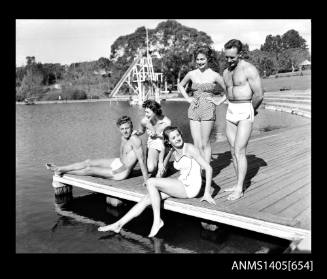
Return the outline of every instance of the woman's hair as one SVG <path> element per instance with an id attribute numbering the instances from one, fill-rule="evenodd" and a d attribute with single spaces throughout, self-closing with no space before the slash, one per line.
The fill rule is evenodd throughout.
<path id="1" fill-rule="evenodd" d="M 143 102 L 142 107 L 144 108 L 148 108 L 152 110 L 156 115 L 160 116 L 162 115 L 162 111 L 161 106 L 160 104 L 153 100 L 147 100 Z"/>
<path id="2" fill-rule="evenodd" d="M 204 55 L 205 55 L 208 61 L 208 67 L 215 71 L 219 73 L 219 65 L 218 60 L 216 56 L 214 51 L 207 45 L 199 45 L 195 50 L 193 54 L 194 60 L 195 62 L 197 57 L 200 53 Z"/>
<path id="3" fill-rule="evenodd" d="M 169 141 L 169 134 L 173 131 L 177 130 L 182 137 L 183 139 L 183 135 L 181 131 L 178 127 L 172 126 L 168 126 L 164 128 L 163 133 L 164 144 L 169 147 L 172 147 Z"/>
<path id="4" fill-rule="evenodd" d="M 117 120 L 116 124 L 119 128 L 122 124 L 129 123 L 130 126 L 133 127 L 133 124 L 130 117 L 128 116 L 122 116 Z"/>
<path id="5" fill-rule="evenodd" d="M 212 50 L 209 46 L 205 45 L 201 46 L 198 46 L 194 52 L 194 59 L 196 59 L 199 53 L 204 54 L 208 60 L 209 61 L 211 61 L 212 57 Z"/>

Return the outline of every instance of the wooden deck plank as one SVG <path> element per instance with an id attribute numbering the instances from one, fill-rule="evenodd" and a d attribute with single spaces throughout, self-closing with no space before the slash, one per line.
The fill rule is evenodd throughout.
<path id="1" fill-rule="evenodd" d="M 282 216 L 293 216 L 297 217 L 300 216 L 301 213 L 309 208 L 311 208 L 311 194 L 304 196 L 300 199 L 299 199 L 295 202 L 289 206 L 285 209 L 284 209 L 277 213 Z"/>
<path id="2" fill-rule="evenodd" d="M 249 187 L 245 192 L 243 197 L 239 200 L 233 201 L 228 201 L 227 200 L 226 205 L 228 202 L 229 206 L 234 206 L 234 205 L 238 207 L 246 206 L 250 206 L 255 203 L 272 194 L 277 193 L 282 189 L 284 189 L 287 185 L 287 178 L 293 177 L 294 173 L 290 172 L 288 174 L 280 176 L 271 182 L 261 181 L 261 183 L 252 183 L 255 185 Z M 295 179 L 302 180 L 300 179 L 307 177 L 304 175 L 300 176 Z M 301 175 L 301 170 L 294 174 Z M 271 183 L 273 182 L 274 184 Z"/>
<path id="3" fill-rule="evenodd" d="M 292 177 L 296 179 L 295 175 L 303 174 L 303 170 L 308 164 L 301 162 L 299 162 L 295 164 L 294 163 L 293 168 L 288 169 L 281 174 L 279 169 L 277 169 L 273 172 L 264 172 L 263 170 L 256 175 L 256 176 L 251 179 L 251 185 L 245 190 L 246 196 L 251 196 L 252 194 L 256 194 L 261 191 L 265 191 L 267 188 L 271 188 L 271 186 L 284 180 L 285 177 Z M 236 183 L 236 177 L 233 178 L 235 179 L 231 179 L 227 182 L 223 180 L 224 185 L 222 186 L 222 190 L 227 187 L 232 186 Z M 225 196 L 229 194 L 224 194 L 221 190 L 220 196 Z M 213 180 L 219 185 L 218 181 Z M 307 175 L 304 173 L 304 177 Z"/>
<path id="4" fill-rule="evenodd" d="M 311 230 L 311 204 L 309 203 L 305 209 L 300 213 L 296 217 L 296 219 L 300 222 L 296 225 L 299 227 L 304 228 L 310 230 Z M 282 217 L 284 213 L 282 211 L 281 215 Z M 309 200 L 312 197 L 308 197 Z"/>
<path id="5" fill-rule="evenodd" d="M 263 159 L 256 159 L 256 163 L 254 164 L 249 163 L 247 177 L 251 177 L 253 171 L 257 171 L 261 173 L 261 175 L 263 175 L 268 172 L 272 175 L 276 172 L 278 172 L 283 168 L 287 167 L 288 166 L 292 167 L 299 162 L 305 161 L 309 161 L 308 160 L 304 160 L 303 155 L 304 154 L 298 154 L 297 153 L 298 157 L 295 157 L 290 160 L 281 161 L 279 164 L 277 160 L 276 162 L 268 161 L 268 163 L 265 161 L 260 161 Z M 229 166 L 224 169 L 217 170 L 214 165 L 213 167 L 213 171 L 214 175 L 213 178 L 215 181 L 219 179 L 219 182 L 224 184 L 228 182 L 228 180 L 232 180 L 235 179 L 235 173 L 234 169 L 232 165 L 227 165 Z"/>
<path id="6" fill-rule="evenodd" d="M 304 180 L 298 185 L 302 185 L 298 187 L 288 187 L 289 191 L 286 191 L 290 193 L 285 194 L 283 193 L 282 192 L 283 196 L 276 199 L 271 204 L 267 204 L 264 208 L 260 209 L 260 211 L 268 211 L 273 214 L 277 214 L 280 213 L 290 207 L 295 203 L 302 199 L 303 198 L 307 198 L 311 191 L 309 183 L 309 180 L 306 181 Z M 289 214 L 289 216 L 294 217 L 299 213 L 294 211 L 294 215 Z M 272 198 L 271 196 L 268 198 Z"/>

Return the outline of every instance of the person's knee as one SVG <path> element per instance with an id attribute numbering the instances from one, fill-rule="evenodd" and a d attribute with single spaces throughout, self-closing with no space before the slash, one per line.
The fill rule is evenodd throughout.
<path id="1" fill-rule="evenodd" d="M 147 187 L 147 188 L 151 188 L 155 187 L 155 179 L 153 178 L 149 178 L 146 183 Z"/>
<path id="2" fill-rule="evenodd" d="M 199 141 L 194 141 L 194 145 L 200 150 L 203 150 L 204 148 L 204 146 L 202 142 L 200 141 L 202 140 L 197 140 Z"/>
<path id="3" fill-rule="evenodd" d="M 206 141 L 208 142 L 203 143 L 203 149 L 211 149 L 211 146 L 210 141 Z"/>
<path id="4" fill-rule="evenodd" d="M 91 166 L 91 160 L 90 159 L 86 159 L 84 162 L 86 167 L 87 168 Z"/>
<path id="5" fill-rule="evenodd" d="M 144 201 L 143 199 L 144 203 L 149 204 L 151 203 L 150 195 L 148 194 L 144 196 Z"/>
<path id="6" fill-rule="evenodd" d="M 235 146 L 234 151 L 236 157 L 245 156 L 245 151 L 246 151 L 245 147 Z"/>
<path id="7" fill-rule="evenodd" d="M 81 170 L 81 172 L 85 175 L 91 175 L 92 173 L 92 167 L 89 165 L 86 166 L 86 167 Z"/>
<path id="8" fill-rule="evenodd" d="M 230 150 L 232 158 L 233 157 L 235 156 L 235 147 L 231 145 L 230 146 Z"/>

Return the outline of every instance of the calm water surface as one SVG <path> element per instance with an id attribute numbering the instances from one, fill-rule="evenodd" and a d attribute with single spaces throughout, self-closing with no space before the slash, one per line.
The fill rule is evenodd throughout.
<path id="1" fill-rule="evenodd" d="M 121 234 L 101 233 L 96 230 L 101 223 L 107 224 L 115 221 L 134 204 L 130 202 L 118 209 L 106 205 L 105 196 L 81 189 L 73 188 L 74 199 L 64 200 L 55 199 L 51 184 L 53 175 L 43 166 L 47 162 L 53 162 L 60 165 L 94 158 L 119 157 L 120 135 L 115 123 L 118 117 L 124 114 L 131 117 L 136 127 L 144 113 L 141 107 L 130 107 L 127 102 L 99 102 L 94 103 L 49 104 L 30 106 L 16 105 L 16 252 L 21 253 L 253 253 L 263 248 L 270 248 L 277 251 L 283 248 L 285 241 L 225 226 L 218 232 L 209 232 L 202 229 L 199 219 L 166 211 L 162 212 L 165 226 L 154 240 L 147 238 L 152 222 L 152 212 L 150 208 L 142 215 L 125 226 Z M 269 130 L 309 123 L 308 119 L 281 112 L 259 110 L 254 127 L 254 134 Z M 186 141 L 191 141 L 187 113 L 188 104 L 180 102 L 166 102 L 162 104 L 164 113 L 170 117 L 174 125 L 180 127 L 186 137 Z M 225 124 L 223 120 L 226 112 L 226 105 L 217 109 L 216 126 L 212 135 L 212 141 L 224 139 Z M 147 136 L 142 136 L 144 143 Z"/>

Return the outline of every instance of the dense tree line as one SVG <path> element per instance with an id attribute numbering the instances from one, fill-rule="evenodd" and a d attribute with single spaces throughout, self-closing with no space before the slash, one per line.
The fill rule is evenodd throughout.
<path id="1" fill-rule="evenodd" d="M 16 101 L 33 96 L 40 99 L 49 98 L 57 98 L 59 93 L 68 98 L 82 98 L 103 96 L 114 88 L 116 84 L 132 62 L 135 57 L 146 50 L 146 27 L 139 27 L 134 33 L 118 37 L 111 46 L 109 58 L 101 57 L 96 61 L 77 63 L 66 65 L 46 63 L 46 64 L 37 63 L 35 57 L 31 56 L 26 57 L 26 66 L 16 68 Z M 207 45 L 212 47 L 213 42 L 210 36 L 205 33 L 183 25 L 174 20 L 168 20 L 159 24 L 156 28 L 148 30 L 148 43 L 153 62 L 155 72 L 162 72 L 168 84 L 176 84 L 187 72 L 195 67 L 193 53 L 196 47 L 200 45 Z M 242 56 L 258 68 L 261 75 L 266 76 L 281 72 L 291 71 L 297 68 L 299 64 L 306 59 L 310 59 L 310 55 L 305 41 L 296 30 L 289 30 L 285 34 L 276 36 L 268 35 L 259 49 L 250 51 L 248 45 L 244 43 Z M 227 67 L 223 51 L 213 50 L 213 59 L 210 66 L 216 71 L 221 73 Z M 51 86 L 56 84 L 61 83 L 62 91 L 53 91 Z"/>

